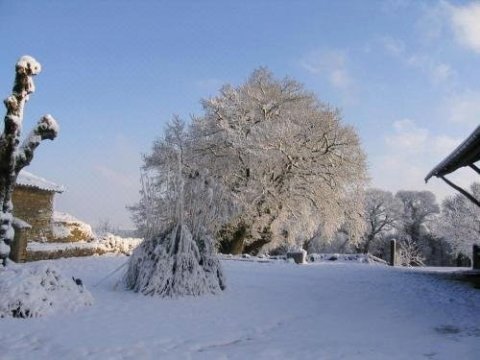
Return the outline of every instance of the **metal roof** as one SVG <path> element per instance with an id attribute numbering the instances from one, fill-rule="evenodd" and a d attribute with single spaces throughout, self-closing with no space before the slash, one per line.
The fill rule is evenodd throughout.
<path id="1" fill-rule="evenodd" d="M 432 176 L 439 177 L 449 174 L 462 167 L 469 166 L 480 160 L 480 126 L 479 126 L 448 156 L 433 169 L 428 174 L 425 179 L 426 183 Z"/>

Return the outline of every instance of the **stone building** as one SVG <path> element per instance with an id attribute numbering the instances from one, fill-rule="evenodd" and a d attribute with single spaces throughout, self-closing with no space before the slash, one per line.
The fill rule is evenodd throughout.
<path id="1" fill-rule="evenodd" d="M 14 261 L 21 262 L 25 261 L 27 241 L 46 241 L 53 238 L 52 229 L 52 225 L 54 210 L 54 197 L 56 193 L 62 193 L 64 188 L 54 183 L 25 171 L 21 171 L 17 179 L 17 182 L 13 192 L 12 199 L 14 207 L 14 217 L 15 239 L 12 245 L 11 257 Z"/>
<path id="2" fill-rule="evenodd" d="M 56 184 L 26 171 L 21 171 L 19 175 L 12 195 L 14 220 L 13 224 L 15 231 L 15 237 L 11 247 L 10 258 L 16 262 L 23 262 L 31 258 L 27 252 L 27 244 L 30 242 L 68 243 L 86 241 L 91 241 L 95 236 L 90 225 L 68 214 L 55 211 L 54 204 L 54 195 L 65 191 L 64 187 Z"/>
<path id="3" fill-rule="evenodd" d="M 56 193 L 61 193 L 65 190 L 63 187 L 25 171 L 21 171 L 18 177 L 16 185 L 14 189 L 12 200 L 14 205 L 14 217 L 22 220 L 32 226 L 28 233 L 29 240 L 44 241 L 52 237 L 52 221 L 54 210 L 54 197 Z"/>

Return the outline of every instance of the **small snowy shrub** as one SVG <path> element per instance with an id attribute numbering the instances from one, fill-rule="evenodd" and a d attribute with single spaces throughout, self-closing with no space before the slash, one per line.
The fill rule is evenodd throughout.
<path id="1" fill-rule="evenodd" d="M 84 287 L 79 279 L 73 279 L 62 275 L 58 269 L 51 265 L 43 264 L 28 264 L 20 266 L 11 263 L 8 267 L 0 269 L 0 318 L 9 317 L 24 318 L 39 317 L 52 314 L 56 312 L 72 312 L 89 305 L 93 304 L 93 298 L 89 291 Z"/>
<path id="2" fill-rule="evenodd" d="M 97 240 L 101 247 L 102 247 L 108 252 L 118 253 L 126 255 L 131 255 L 133 251 L 143 240 L 139 238 L 123 238 L 119 236 L 107 233 Z"/>

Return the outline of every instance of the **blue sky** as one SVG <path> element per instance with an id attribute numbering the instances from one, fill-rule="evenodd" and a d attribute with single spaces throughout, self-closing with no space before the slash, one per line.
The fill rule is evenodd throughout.
<path id="1" fill-rule="evenodd" d="M 267 66 L 278 77 L 290 76 L 303 83 L 323 101 L 340 108 L 346 122 L 357 129 L 368 157 L 372 186 L 394 191 L 401 189 L 432 190 L 441 198 L 454 192 L 447 186 L 435 178 L 425 187 L 423 177 L 479 124 L 480 116 L 480 1 L 391 0 L 381 1 L 280 1 L 267 0 L 245 1 L 12 1 L 0 0 L 0 95 L 5 98 L 11 89 L 15 61 L 23 54 L 32 55 L 42 63 L 43 71 L 36 79 L 37 90 L 27 105 L 24 133 L 45 113 L 51 113 L 60 122 L 61 132 L 54 142 L 41 144 L 29 170 L 67 187 L 67 192 L 57 197 L 56 209 L 68 212 L 95 225 L 101 219 L 109 219 L 114 225 L 131 226 L 125 206 L 138 200 L 140 155 L 148 152 L 154 139 L 162 133 L 165 122 L 175 113 L 185 118 L 201 111 L 200 99 L 213 95 L 224 83 L 241 84 L 258 66 Z M 452 178 L 464 186 L 476 178 L 469 171 L 461 171 Z"/>

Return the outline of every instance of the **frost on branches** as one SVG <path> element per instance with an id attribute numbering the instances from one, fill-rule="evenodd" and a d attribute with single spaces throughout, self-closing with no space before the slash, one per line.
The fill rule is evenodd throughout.
<path id="1" fill-rule="evenodd" d="M 457 194 L 447 198 L 443 201 L 442 212 L 440 217 L 436 223 L 436 227 L 435 231 L 449 243 L 452 252 L 456 257 L 461 256 L 467 257 L 471 259 L 472 255 L 472 245 L 479 243 L 480 229 L 480 208 L 461 194 Z M 480 199 L 480 183 L 473 183 L 470 188 L 472 194 L 476 199 Z"/>
<path id="2" fill-rule="evenodd" d="M 210 180 L 207 174 L 192 166 L 189 158 L 188 139 L 184 130 L 184 123 L 177 117 L 167 127 L 164 139 L 157 140 L 155 146 L 158 150 L 155 155 L 147 158 L 147 164 L 144 169 L 151 172 L 142 176 L 142 201 L 134 210 L 140 229 L 145 237 L 145 241 L 135 249 L 129 261 L 128 268 L 124 278 L 124 283 L 127 288 L 146 295 L 157 295 L 162 297 L 195 296 L 206 294 L 216 294 L 225 289 L 225 281 L 220 263 L 216 255 L 213 236 L 215 220 L 220 221 L 222 210 L 218 200 L 222 193 Z"/>
<path id="3" fill-rule="evenodd" d="M 16 74 L 12 94 L 4 102 L 7 110 L 4 120 L 4 130 L 0 137 L 0 204 L 1 208 L 0 215 L 0 258 L 5 267 L 10 251 L 10 245 L 14 238 L 13 219 L 13 205 L 11 200 L 13 189 L 19 172 L 31 162 L 35 150 L 43 139 L 53 140 L 58 134 L 58 126 L 54 118 L 50 115 L 43 116 L 21 145 L 20 140 L 25 102 L 29 100 L 29 95 L 35 91 L 33 77 L 41 72 L 41 65 L 33 58 L 29 56 L 24 56 L 18 60 L 15 69 Z"/>
<path id="4" fill-rule="evenodd" d="M 244 253 L 254 254 L 277 251 L 290 246 L 301 246 L 318 232 L 326 242 L 334 237 L 337 230 L 344 229 L 352 243 L 357 243 L 364 229 L 363 210 L 364 189 L 367 181 L 365 156 L 355 129 L 343 123 L 341 112 L 321 102 L 301 84 L 290 79 L 278 80 L 265 67 L 252 72 L 247 82 L 238 86 L 224 85 L 218 95 L 202 101 L 203 113 L 193 117 L 190 126 L 175 136 L 173 130 L 161 141 L 155 143 L 151 154 L 145 157 L 145 169 L 158 171 L 152 184 L 158 200 L 148 212 L 145 202 L 133 208 L 137 224 L 141 224 L 148 214 L 157 213 L 156 218 L 164 222 L 167 207 L 159 206 L 169 200 L 169 179 L 173 162 L 167 154 L 176 154 L 171 145 L 182 143 L 185 186 L 185 204 L 195 203 L 189 210 L 200 211 L 201 224 L 208 228 L 218 241 L 222 252 L 235 254 Z M 191 231 L 196 234 L 194 217 L 187 217 Z M 193 197 L 194 189 L 199 189 L 206 202 L 197 195 Z M 202 191 L 201 182 L 207 182 L 208 191 Z"/>

